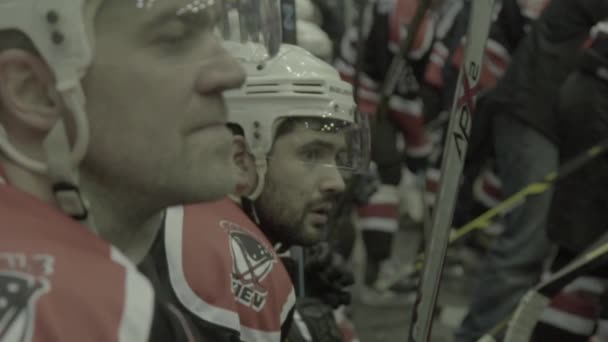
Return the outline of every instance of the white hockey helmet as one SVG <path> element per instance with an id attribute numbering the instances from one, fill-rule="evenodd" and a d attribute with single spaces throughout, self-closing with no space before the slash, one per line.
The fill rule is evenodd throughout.
<path id="1" fill-rule="evenodd" d="M 76 217 L 84 211 L 74 196 L 79 196 L 77 186 L 77 166 L 84 157 L 88 148 L 89 130 L 85 108 L 85 98 L 80 82 L 92 62 L 94 47 L 94 19 L 101 5 L 105 0 L 0 0 L 0 32 L 17 31 L 30 39 L 37 51 L 54 73 L 57 89 L 75 125 L 75 137 L 71 147 L 66 134 L 63 120 L 59 121 L 46 138 L 45 145 L 47 160 L 35 160 L 17 149 L 9 140 L 5 128 L 0 125 L 0 152 L 19 165 L 33 172 L 50 175 L 56 186 L 54 190 L 63 209 Z M 233 40 L 241 43 L 248 52 L 249 59 L 254 62 L 260 62 L 272 57 L 278 52 L 281 40 L 280 0 L 177 0 L 169 1 L 147 0 L 122 0 L 145 16 L 160 15 L 178 17 L 181 21 L 195 19 L 197 25 L 203 23 L 210 26 L 215 34 L 226 40 Z M 188 63 L 198 61 L 179 61 Z"/>
<path id="2" fill-rule="evenodd" d="M 244 63 L 248 77 L 243 87 L 225 92 L 229 115 L 229 122 L 239 125 L 242 129 L 249 150 L 255 158 L 258 177 L 257 187 L 249 197 L 254 200 L 259 196 L 263 189 L 267 163 L 278 129 L 283 122 L 290 119 L 295 119 L 308 129 L 329 134 L 341 134 L 345 139 L 344 150 L 329 160 L 322 160 L 322 164 L 349 173 L 362 173 L 368 170 L 370 149 L 369 124 L 367 116 L 358 112 L 353 97 L 352 87 L 349 83 L 342 81 L 337 71 L 330 65 L 300 47 L 283 44 L 277 56 L 262 64 Z"/>

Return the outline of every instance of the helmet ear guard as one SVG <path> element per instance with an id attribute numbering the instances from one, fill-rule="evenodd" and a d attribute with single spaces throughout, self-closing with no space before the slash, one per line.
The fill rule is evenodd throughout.
<path id="1" fill-rule="evenodd" d="M 92 51 L 85 27 L 84 8 L 84 0 L 4 0 L 0 2 L 0 31 L 9 30 L 17 30 L 29 38 L 38 52 L 53 72 L 56 80 L 56 88 L 69 111 L 73 115 L 76 128 L 76 138 L 70 154 L 69 160 L 75 167 L 84 157 L 88 144 L 89 135 L 88 125 L 84 111 L 85 98 L 80 83 L 80 79 L 84 74 L 92 59 Z M 18 164 L 34 172 L 45 174 L 49 173 L 48 167 L 45 163 L 31 159 L 20 152 L 8 141 L 7 133 L 0 126 L 0 149 L 12 160 Z M 94 3 L 100 0 L 88 0 Z M 96 5 L 89 5 L 90 9 Z M 60 144 L 51 144 L 56 147 Z M 62 151 L 53 151 L 58 153 Z"/>
<path id="2" fill-rule="evenodd" d="M 86 15 L 95 13 L 102 0 L 87 0 L 87 6 L 83 0 L 0 0 L 0 32 L 14 30 L 26 36 L 32 43 L 37 52 L 53 72 L 56 82 L 55 87 L 66 108 L 72 116 L 75 128 L 74 146 L 70 146 L 63 121 L 61 118 L 49 132 L 43 144 L 46 156 L 45 161 L 34 160 L 17 149 L 9 140 L 7 131 L 0 124 L 0 151 L 15 163 L 32 172 L 47 175 L 53 184 L 52 190 L 59 205 L 64 212 L 78 220 L 84 221 L 88 219 L 87 205 L 78 188 L 78 179 L 77 166 L 86 154 L 89 140 L 89 127 L 84 107 L 85 97 L 79 81 L 92 61 L 92 50 L 86 28 Z M 89 228 L 94 230 L 93 224 L 88 224 Z"/>
<path id="3" fill-rule="evenodd" d="M 256 169 L 257 177 L 256 185 L 252 192 L 246 197 L 251 200 L 254 201 L 260 196 L 264 188 L 267 169 L 267 156 L 272 147 L 272 140 L 270 140 L 268 135 L 261 133 L 265 130 L 261 121 L 248 115 L 246 120 L 233 122 L 229 123 L 229 126 L 235 124 L 239 126 L 247 143 L 247 150 L 253 155 Z"/>

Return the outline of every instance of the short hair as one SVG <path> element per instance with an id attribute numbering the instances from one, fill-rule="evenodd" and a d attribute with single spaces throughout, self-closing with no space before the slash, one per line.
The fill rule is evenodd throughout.
<path id="1" fill-rule="evenodd" d="M 281 137 L 294 131 L 298 124 L 303 124 L 312 130 L 323 131 L 331 133 L 338 133 L 344 126 L 344 121 L 337 119 L 312 116 L 310 117 L 305 116 L 303 117 L 287 117 L 280 120 L 277 126 L 274 136 L 274 141 Z"/>
<path id="2" fill-rule="evenodd" d="M 39 53 L 31 39 L 24 33 L 16 29 L 9 29 L 5 30 L 0 30 L 0 53 L 10 49 L 17 49 L 25 51 L 33 54 L 39 56 Z"/>
<path id="3" fill-rule="evenodd" d="M 231 131 L 233 135 L 242 136 L 243 136 L 244 138 L 245 134 L 243 129 L 239 124 L 230 122 L 227 125 L 228 127 Z"/>
<path id="4" fill-rule="evenodd" d="M 294 131 L 298 123 L 308 122 L 306 123 L 314 122 L 314 127 L 321 126 L 322 121 L 328 119 L 312 118 L 308 117 L 304 118 L 298 117 L 287 117 L 280 120 L 277 126 L 273 139 L 274 142 L 279 138 Z M 227 125 L 231 131 L 233 135 L 245 136 L 244 130 L 240 124 L 232 122 L 229 122 Z"/>

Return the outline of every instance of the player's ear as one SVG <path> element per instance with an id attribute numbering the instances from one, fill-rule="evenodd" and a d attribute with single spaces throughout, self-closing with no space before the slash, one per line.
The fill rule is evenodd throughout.
<path id="1" fill-rule="evenodd" d="M 233 142 L 233 162 L 237 169 L 237 176 L 239 181 L 238 190 L 238 194 L 244 196 L 249 195 L 255 188 L 257 181 L 257 171 L 255 165 L 255 159 L 249 152 L 245 141 L 243 137 L 239 135 L 235 135 Z"/>
<path id="2" fill-rule="evenodd" d="M 249 154 L 247 150 L 246 144 L 243 137 L 239 135 L 235 135 L 233 139 L 233 162 L 238 168 L 240 172 L 247 173 L 250 167 L 249 162 Z"/>
<path id="3" fill-rule="evenodd" d="M 12 127 L 7 127 L 9 132 L 19 132 L 24 135 L 37 133 L 46 134 L 60 117 L 62 113 L 62 107 L 60 98 L 54 87 L 54 77 L 47 64 L 37 56 L 22 50 L 13 49 L 0 52 L 0 99 L 4 116 L 3 124 Z"/>

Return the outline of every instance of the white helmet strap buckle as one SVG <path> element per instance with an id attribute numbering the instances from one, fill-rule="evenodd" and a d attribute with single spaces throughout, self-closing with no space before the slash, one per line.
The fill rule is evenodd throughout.
<path id="1" fill-rule="evenodd" d="M 48 174 L 53 184 L 52 189 L 56 199 L 61 209 L 75 219 L 81 221 L 88 219 L 88 211 L 84 200 L 76 184 L 78 184 L 78 175 L 71 159 L 70 148 L 63 120 L 59 120 L 52 129 L 45 140 L 43 145 L 47 156 L 48 170 Z"/>

